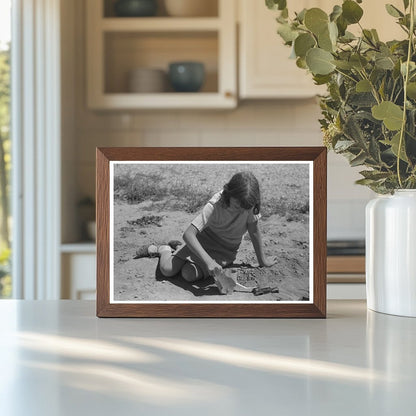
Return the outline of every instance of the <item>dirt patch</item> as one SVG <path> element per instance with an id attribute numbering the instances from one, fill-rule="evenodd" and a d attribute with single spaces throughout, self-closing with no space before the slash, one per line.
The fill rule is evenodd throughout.
<path id="1" fill-rule="evenodd" d="M 260 220 L 260 227 L 262 231 L 265 254 L 269 256 L 277 256 L 277 263 L 269 268 L 259 268 L 254 250 L 248 234 L 244 236 L 235 264 L 231 267 L 236 271 L 238 282 L 246 286 L 255 287 L 279 287 L 279 293 L 268 293 L 257 297 L 251 293 L 235 292 L 230 295 L 221 295 L 211 278 L 192 284 L 187 283 L 179 276 L 172 278 L 165 278 L 158 271 L 158 258 L 149 258 L 133 259 L 136 249 L 143 244 L 163 244 L 173 239 L 182 241 L 182 234 L 196 215 L 180 211 L 161 210 L 155 215 L 154 206 L 147 201 L 134 205 L 117 200 L 114 205 L 114 299 L 119 301 L 268 301 L 309 300 L 309 230 L 308 215 L 298 213 L 296 219 L 290 220 L 283 216 L 276 214 Z"/>

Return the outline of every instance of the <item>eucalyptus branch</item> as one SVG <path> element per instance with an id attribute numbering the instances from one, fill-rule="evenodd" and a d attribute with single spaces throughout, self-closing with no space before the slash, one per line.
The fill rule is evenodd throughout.
<path id="1" fill-rule="evenodd" d="M 392 89 L 389 99 L 391 101 L 396 102 L 394 101 L 393 101 L 394 91 L 396 87 L 397 82 L 398 81 L 394 80 Z"/>
<path id="2" fill-rule="evenodd" d="M 403 88 L 400 88 L 395 97 L 393 101 L 395 103 L 396 103 L 399 97 L 403 90 Z"/>
<path id="3" fill-rule="evenodd" d="M 337 68 L 335 68 L 335 71 L 342 75 L 351 80 L 355 83 L 359 82 L 358 81 L 352 77 L 347 74 L 346 74 Z"/>
<path id="4" fill-rule="evenodd" d="M 400 170 L 400 158 L 403 145 L 405 129 L 406 125 L 407 95 L 407 85 L 409 78 L 409 71 L 412 54 L 413 45 L 414 29 L 414 0 L 410 0 L 409 7 L 410 5 L 410 25 L 408 46 L 408 50 L 406 64 L 406 71 L 404 77 L 404 85 L 403 89 L 404 93 L 403 112 L 402 123 L 401 127 L 397 158 L 397 172 L 399 185 L 402 189 L 403 187 Z"/>
<path id="5" fill-rule="evenodd" d="M 370 85 L 372 94 L 378 104 L 380 104 L 380 100 L 381 101 L 377 91 L 374 85 L 369 78 L 364 68 L 362 66 L 362 71 L 360 71 L 360 75 L 361 75 L 363 79 L 367 80 Z"/>

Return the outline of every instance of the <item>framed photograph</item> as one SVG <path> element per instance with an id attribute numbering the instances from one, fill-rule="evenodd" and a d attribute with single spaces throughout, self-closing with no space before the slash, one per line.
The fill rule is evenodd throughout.
<path id="1" fill-rule="evenodd" d="M 97 317 L 169 317 L 324 318 L 326 314 L 326 149 L 322 147 L 165 148 L 97 148 Z"/>

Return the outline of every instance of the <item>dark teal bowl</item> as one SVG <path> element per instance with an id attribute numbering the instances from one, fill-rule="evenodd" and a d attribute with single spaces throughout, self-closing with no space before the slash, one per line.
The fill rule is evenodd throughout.
<path id="1" fill-rule="evenodd" d="M 174 62 L 169 65 L 169 73 L 168 73 L 170 82 L 174 90 L 178 92 L 198 92 L 201 88 L 204 82 L 205 78 L 205 71 L 204 64 L 199 62 Z"/>
<path id="2" fill-rule="evenodd" d="M 155 16 L 157 12 L 157 4 L 156 0 L 119 0 L 114 4 L 114 9 L 116 16 L 123 17 L 146 17 Z"/>

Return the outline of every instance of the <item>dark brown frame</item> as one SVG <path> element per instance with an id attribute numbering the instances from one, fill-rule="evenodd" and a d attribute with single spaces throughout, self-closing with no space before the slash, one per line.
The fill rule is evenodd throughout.
<path id="1" fill-rule="evenodd" d="M 97 148 L 96 157 L 97 245 L 97 317 L 185 317 L 276 318 L 326 318 L 326 224 L 327 200 L 327 152 L 325 147 L 266 147 L 212 148 L 150 148 Z M 314 188 L 313 203 L 313 264 L 314 276 L 313 281 L 314 303 L 302 304 L 261 304 L 233 303 L 227 304 L 185 303 L 171 304 L 156 303 L 148 304 L 110 304 L 110 236 L 110 194 L 110 174 L 109 169 L 110 161 L 147 161 L 153 161 L 237 161 L 313 161 L 313 184 Z"/>

